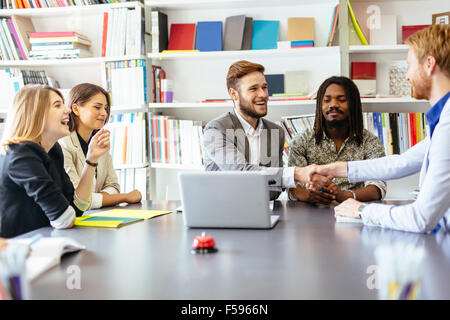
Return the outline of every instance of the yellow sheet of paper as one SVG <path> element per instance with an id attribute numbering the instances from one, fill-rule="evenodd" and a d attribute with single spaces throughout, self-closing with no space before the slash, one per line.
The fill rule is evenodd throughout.
<path id="1" fill-rule="evenodd" d="M 86 216 L 84 217 L 77 217 L 75 221 L 75 226 L 95 227 L 117 228 L 119 227 L 119 225 L 123 222 L 119 221 L 85 221 L 83 220 L 92 216 Z"/>
<path id="2" fill-rule="evenodd" d="M 91 216 L 114 217 L 115 217 L 137 218 L 146 220 L 149 219 L 154 218 L 154 217 L 170 213 L 173 211 L 161 210 L 143 210 L 121 209 L 111 209 L 113 210 L 104 211 L 99 213 L 93 214 L 91 214 Z"/>

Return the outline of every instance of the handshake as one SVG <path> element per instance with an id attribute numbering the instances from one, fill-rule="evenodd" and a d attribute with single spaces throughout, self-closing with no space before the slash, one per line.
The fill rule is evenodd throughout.
<path id="1" fill-rule="evenodd" d="M 318 165 L 314 164 L 304 167 L 295 167 L 294 180 L 302 184 L 304 188 L 300 186 L 289 191 L 298 199 L 307 202 L 316 203 L 329 204 L 334 200 L 341 202 L 348 198 L 353 196 L 352 191 L 341 191 L 339 187 L 331 180 L 335 178 L 347 177 L 347 167 L 346 162 L 337 162 L 324 165 Z"/>

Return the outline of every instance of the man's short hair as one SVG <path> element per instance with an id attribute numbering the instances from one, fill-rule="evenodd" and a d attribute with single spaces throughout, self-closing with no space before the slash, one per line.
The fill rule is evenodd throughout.
<path id="1" fill-rule="evenodd" d="M 226 79 L 227 83 L 227 89 L 233 88 L 237 90 L 237 84 L 239 79 L 244 76 L 253 72 L 259 72 L 264 73 L 265 69 L 261 64 L 253 63 L 245 60 L 241 60 L 234 63 L 230 66 L 227 75 Z"/>
<path id="2" fill-rule="evenodd" d="M 432 56 L 436 59 L 436 63 L 447 77 L 450 78 L 450 25 L 446 24 L 436 24 L 421 30 L 408 37 L 405 41 L 414 51 L 419 63 L 423 63 L 428 56 Z"/>

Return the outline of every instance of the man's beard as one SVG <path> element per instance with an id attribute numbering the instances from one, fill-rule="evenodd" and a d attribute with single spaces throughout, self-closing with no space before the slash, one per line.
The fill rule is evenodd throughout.
<path id="1" fill-rule="evenodd" d="M 264 113 L 258 113 L 253 106 L 253 104 L 247 100 L 245 100 L 239 93 L 239 104 L 241 112 L 250 117 L 258 119 L 263 117 L 266 116 L 267 112 L 267 106 L 266 104 L 266 109 Z M 267 105 L 267 100 L 265 100 L 265 101 Z"/>
<path id="2" fill-rule="evenodd" d="M 330 128 L 339 128 L 343 127 L 348 124 L 348 120 L 346 119 L 342 120 L 332 120 L 330 121 L 326 120 L 326 126 Z"/>
<path id="3" fill-rule="evenodd" d="M 412 94 L 413 98 L 418 99 L 422 99 L 429 100 L 430 96 L 431 88 L 431 81 L 429 77 L 428 78 L 423 68 L 420 68 L 418 74 L 416 78 L 410 80 L 412 87 Z"/>
<path id="4" fill-rule="evenodd" d="M 348 122 L 348 118 L 341 120 L 325 120 L 326 122 L 326 126 L 330 128 L 340 128 L 345 126 Z M 338 108 L 334 107 L 332 107 L 326 111 L 326 115 L 327 115 L 333 111 L 335 111 L 341 114 L 344 114 L 344 112 Z"/>

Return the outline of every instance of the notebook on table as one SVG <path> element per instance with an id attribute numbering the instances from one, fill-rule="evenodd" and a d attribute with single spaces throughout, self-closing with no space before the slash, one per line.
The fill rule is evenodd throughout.
<path id="1" fill-rule="evenodd" d="M 26 261 L 27 278 L 30 282 L 42 274 L 56 265 L 60 264 L 62 256 L 67 253 L 74 252 L 85 249 L 86 247 L 75 240 L 65 237 L 45 237 L 31 245 L 31 251 Z M 30 243 L 30 238 L 24 238 L 22 239 L 16 239 L 8 240 L 8 244 L 13 243 L 17 243 L 27 245 Z"/>

